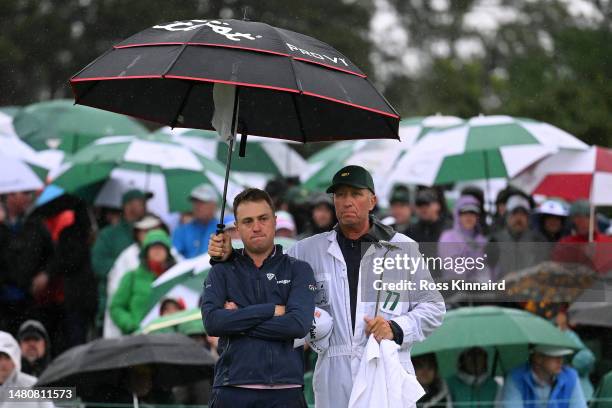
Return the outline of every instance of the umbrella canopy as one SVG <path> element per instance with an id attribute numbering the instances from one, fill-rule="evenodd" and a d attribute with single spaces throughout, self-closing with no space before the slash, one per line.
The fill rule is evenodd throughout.
<path id="1" fill-rule="evenodd" d="M 572 325 L 578 325 L 602 327 L 612 328 L 612 301 L 611 292 L 612 294 L 612 275 L 596 281 L 593 286 L 584 291 L 570 306 L 568 310 L 568 314 L 569 320 Z"/>
<path id="2" fill-rule="evenodd" d="M 538 194 L 563 198 L 572 201 L 579 199 L 587 199 L 594 205 L 612 205 L 612 149 L 597 146 L 593 146 L 585 151 L 561 151 L 541 161 L 530 167 L 514 178 L 510 183 L 532 194 Z"/>
<path id="3" fill-rule="evenodd" d="M 249 136 L 245 146 L 249 157 L 240 157 L 236 149 L 232 155 L 232 167 L 234 176 L 248 185 L 259 188 L 263 188 L 268 180 L 279 177 L 289 177 L 302 175 L 306 168 L 306 162 L 295 150 L 291 148 L 288 142 L 276 139 Z M 227 146 L 216 132 L 196 129 L 173 129 L 165 127 L 155 132 L 170 135 L 172 139 L 190 148 L 203 156 L 214 159 L 226 164 L 228 155 Z M 239 142 L 242 137 L 238 137 Z"/>
<path id="4" fill-rule="evenodd" d="M 170 387 L 191 382 L 212 376 L 212 368 L 216 359 L 199 343 L 181 334 L 168 333 L 164 334 L 127 336 L 109 339 L 100 339 L 70 349 L 59 356 L 51 363 L 38 379 L 37 386 L 77 387 L 77 394 L 85 400 L 88 394 L 93 393 L 100 387 L 108 386 L 125 387 L 125 369 L 140 365 L 151 365 L 155 367 L 154 382 L 156 386 Z"/>
<path id="5" fill-rule="evenodd" d="M 7 136 L 16 137 L 17 135 L 13 126 L 13 118 L 19 109 L 15 107 L 2 107 L 0 110 L 0 136 Z"/>
<path id="6" fill-rule="evenodd" d="M 390 181 L 419 184 L 428 186 L 470 180 L 498 178 L 511 178 L 535 162 L 561 149 L 586 150 L 588 146 L 570 134 L 549 124 L 528 119 L 505 116 L 479 116 L 470 119 L 464 124 L 441 130 L 433 130 L 425 134 L 399 162 L 390 177 Z"/>
<path id="7" fill-rule="evenodd" d="M 41 189 L 44 185 L 44 181 L 47 170 L 41 167 L 31 164 L 24 160 L 11 156 L 6 156 L 0 152 L 0 194 L 13 192 L 30 191 Z"/>
<path id="8" fill-rule="evenodd" d="M 70 153 L 74 153 L 100 137 L 120 134 L 131 135 L 143 135 L 148 132 L 142 125 L 130 118 L 113 113 L 81 106 L 75 106 L 71 100 L 54 100 L 32 104 L 18 111 L 13 120 L 13 126 L 19 136 L 37 150 L 52 148 L 58 148 Z"/>
<path id="9" fill-rule="evenodd" d="M 368 80 L 365 74 L 345 56 L 327 44 L 310 37 L 263 23 L 237 20 L 189 20 L 159 24 L 138 33 L 118 44 L 75 75 L 70 81 L 77 103 L 126 114 L 173 126 L 214 130 L 212 122 L 215 105 L 213 88 L 215 83 L 239 86 L 236 121 L 238 132 L 302 142 L 368 138 L 397 138 L 399 116 Z"/>
<path id="10" fill-rule="evenodd" d="M 158 277 L 152 284 L 152 292 L 150 298 L 149 311 L 145 316 L 141 322 L 141 328 L 146 326 L 159 317 L 161 303 L 165 298 L 182 299 L 187 309 L 199 306 L 199 302 L 202 291 L 204 281 L 211 267 L 210 262 L 210 257 L 207 253 L 197 257 L 184 260 L 178 263 Z"/>
<path id="11" fill-rule="evenodd" d="M 165 214 L 176 211 L 190 211 L 190 204 L 188 198 L 191 191 L 195 186 L 205 183 L 214 186 L 219 192 L 222 188 L 225 169 L 221 163 L 199 155 L 188 148 L 170 140 L 167 136 L 149 134 L 145 137 L 127 136 L 114 136 L 99 139 L 72 156 L 55 171 L 50 174 L 53 184 L 66 192 L 76 194 L 98 205 L 119 208 L 122 194 L 130 188 L 136 188 L 155 193 L 149 204 L 149 208 L 158 214 Z M 239 184 L 232 181 L 229 192 L 232 197 L 241 190 Z"/>
<path id="12" fill-rule="evenodd" d="M 177 332 L 185 335 L 200 334 L 206 334 L 202 319 L 201 311 L 198 307 L 193 309 L 187 310 L 160 317 L 153 320 L 151 322 L 141 329 L 141 332 L 146 334 L 151 333 L 158 333 Z"/>
<path id="13" fill-rule="evenodd" d="M 575 343 L 549 322 L 544 319 L 524 311 L 493 306 L 463 307 L 450 311 L 446 314 L 443 324 L 427 338 L 424 342 L 415 344 L 410 355 L 415 356 L 436 352 L 441 371 L 446 374 L 456 371 L 457 356 L 465 349 L 473 347 L 481 347 L 489 351 L 497 351 L 499 360 L 498 367 L 505 371 L 527 360 L 529 345 L 542 345 L 576 349 Z M 491 354 L 488 362 L 492 362 Z"/>
<path id="14" fill-rule="evenodd" d="M 358 68 L 346 57 L 327 44 L 301 34 L 257 22 L 230 20 L 202 20 L 198 19 L 159 24 L 134 35 L 117 45 L 73 76 L 71 82 L 76 103 L 135 116 L 171 126 L 215 130 L 230 142 L 227 150 L 232 151 L 235 134 L 254 135 L 304 142 L 370 138 L 398 138 L 399 115 Z M 224 218 L 226 191 L 224 187 L 220 219 Z M 226 166 L 226 182 L 231 168 L 231 153 Z M 241 140 L 241 157 L 245 154 L 246 140 Z M 218 232 L 222 231 L 224 224 L 218 224 Z"/>
<path id="15" fill-rule="evenodd" d="M 45 178 L 48 172 L 48 168 L 42 158 L 28 145 L 15 136 L 0 134 L 0 194 L 9 192 L 30 191 L 41 189 L 44 185 Z"/>

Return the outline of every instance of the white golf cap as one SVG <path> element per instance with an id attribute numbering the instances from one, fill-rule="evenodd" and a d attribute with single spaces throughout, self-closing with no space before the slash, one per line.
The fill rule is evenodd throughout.
<path id="1" fill-rule="evenodd" d="M 150 215 L 145 215 L 142 219 L 134 223 L 134 228 L 140 230 L 147 230 L 152 229 L 158 227 L 162 224 L 160 219 L 154 216 L 149 214 Z"/>
<path id="2" fill-rule="evenodd" d="M 208 184 L 202 184 L 195 187 L 191 192 L 189 198 L 193 200 L 193 199 L 198 200 L 204 202 L 213 202 L 217 203 L 218 199 L 218 194 L 212 186 Z"/>
<path id="3" fill-rule="evenodd" d="M 330 340 L 333 327 L 333 318 L 324 310 L 316 307 L 314 313 L 313 323 L 306 337 L 306 341 L 316 353 L 321 353 L 328 349 L 329 347 Z"/>
<path id="4" fill-rule="evenodd" d="M 276 230 L 286 229 L 296 233 L 296 226 L 293 218 L 291 214 L 285 211 L 276 211 Z"/>
<path id="5" fill-rule="evenodd" d="M 509 214 L 519 209 L 522 209 L 528 213 L 530 212 L 531 208 L 529 201 L 521 195 L 516 194 L 511 196 L 508 200 L 506 204 L 506 210 L 508 214 Z"/>
<path id="6" fill-rule="evenodd" d="M 535 353 L 538 353 L 546 356 L 553 357 L 560 357 L 570 355 L 574 353 L 574 350 L 566 348 L 555 346 L 537 345 L 531 350 Z"/>
<path id="7" fill-rule="evenodd" d="M 552 215 L 562 217 L 567 217 L 569 214 L 569 209 L 564 203 L 557 200 L 546 200 L 537 208 L 537 213 L 545 215 Z"/>

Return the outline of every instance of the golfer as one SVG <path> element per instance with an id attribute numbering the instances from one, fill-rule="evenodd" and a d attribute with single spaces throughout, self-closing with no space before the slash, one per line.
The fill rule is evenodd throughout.
<path id="1" fill-rule="evenodd" d="M 377 257 L 384 257 L 386 252 L 392 251 L 392 256 L 405 254 L 414 259 L 422 258 L 416 242 L 384 225 L 370 215 L 377 202 L 372 178 L 368 171 L 359 166 L 347 166 L 336 173 L 327 192 L 332 193 L 338 224 L 333 230 L 312 236 L 296 243 L 288 252 L 291 256 L 309 263 L 313 268 L 317 286 L 316 305 L 330 314 L 334 321 L 329 347 L 319 354 L 313 379 L 316 408 L 340 408 L 348 406 L 353 382 L 369 335 L 374 335 L 378 341 L 385 339 L 393 340 L 401 346 L 398 354 L 402 367 L 407 371 L 414 374 L 410 356 L 410 349 L 414 343 L 422 341 L 442 323 L 446 307 L 438 291 L 429 291 L 421 297 L 417 290 L 409 295 L 410 299 L 397 302 L 379 302 L 360 295 L 363 290 L 360 280 L 372 269 L 371 260 Z M 218 235 L 211 237 L 208 254 L 226 259 L 233 251 L 228 237 Z M 411 276 L 407 270 L 405 278 L 420 281 L 431 281 L 431 275 L 422 261 Z M 363 247 L 369 247 L 367 261 L 363 251 Z"/>
<path id="2" fill-rule="evenodd" d="M 303 391 L 303 347 L 294 348 L 294 339 L 304 338 L 313 322 L 315 286 L 312 268 L 306 263 L 284 254 L 281 245 L 274 246 L 276 219 L 271 199 L 267 193 L 258 189 L 246 189 L 235 198 L 233 206 L 237 229 L 245 249 L 233 252 L 231 259 L 213 266 L 205 282 L 202 300 L 202 315 L 207 334 L 220 337 L 218 348 L 220 356 L 216 364 L 214 382 L 210 408 L 233 407 L 306 407 Z"/>

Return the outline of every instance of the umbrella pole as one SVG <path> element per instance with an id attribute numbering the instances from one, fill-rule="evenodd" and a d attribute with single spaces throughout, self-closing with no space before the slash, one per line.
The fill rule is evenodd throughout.
<path id="1" fill-rule="evenodd" d="M 588 243 L 593 242 L 594 237 L 595 223 L 595 207 L 591 201 L 590 206 L 589 226 L 589 230 Z"/>
<path id="2" fill-rule="evenodd" d="M 486 192 L 486 197 L 484 201 L 486 202 L 488 208 L 486 209 L 484 214 L 486 223 L 489 224 L 488 215 L 489 213 L 493 213 L 493 202 L 491 199 L 490 173 L 487 150 L 483 150 L 484 162 L 485 167 L 484 172 L 485 170 Z"/>
<path id="3" fill-rule="evenodd" d="M 225 176 L 224 185 L 221 208 L 220 221 L 217 227 L 216 234 L 222 234 L 226 225 L 223 223 L 227 198 L 227 191 L 230 171 L 231 165 L 234 142 L 236 137 L 237 129 L 239 101 L 239 91 L 240 87 L 236 86 L 234 101 L 232 121 L 232 125 L 231 127 L 232 133 L 231 137 L 229 141 Z"/>
<path id="4" fill-rule="evenodd" d="M 134 392 L 133 395 L 133 407 L 135 408 L 139 408 L 139 401 L 137 396 Z"/>

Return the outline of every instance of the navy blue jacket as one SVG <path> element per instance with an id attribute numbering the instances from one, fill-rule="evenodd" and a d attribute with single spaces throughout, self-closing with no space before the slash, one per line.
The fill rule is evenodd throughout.
<path id="1" fill-rule="evenodd" d="M 207 334 L 220 337 L 218 348 L 220 356 L 215 367 L 214 386 L 258 384 L 303 384 L 304 364 L 302 347 L 293 349 L 293 341 L 306 335 L 313 321 L 315 280 L 313 271 L 309 264 L 283 254 L 281 245 L 276 245 L 272 254 L 257 268 L 251 258 L 242 250 L 234 250 L 231 258 L 226 262 L 215 264 L 206 279 L 202 299 L 202 315 Z M 284 316 L 274 316 L 275 305 L 285 305 Z M 225 301 L 232 301 L 238 306 L 238 310 L 224 310 Z"/>

